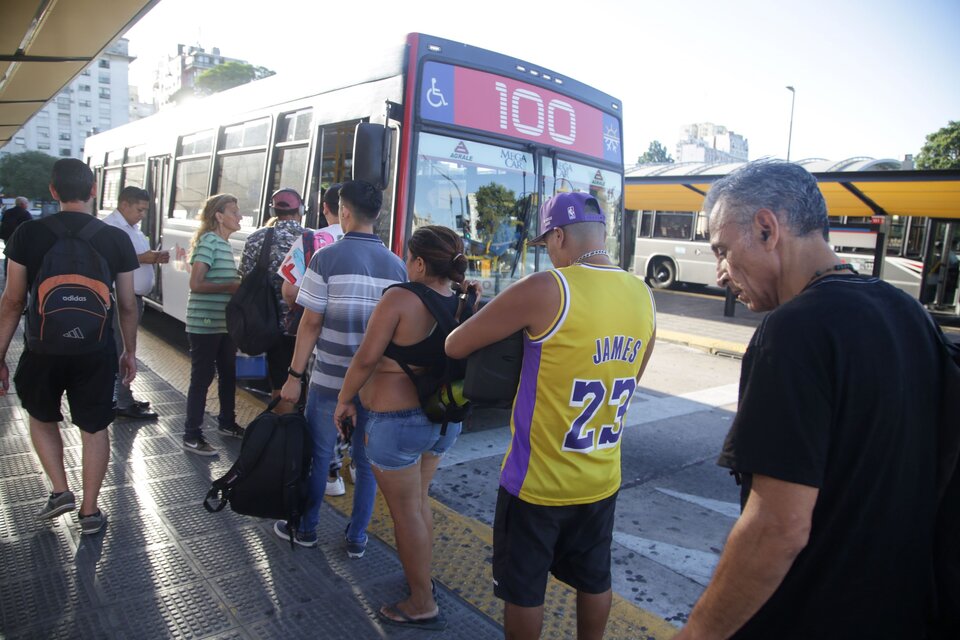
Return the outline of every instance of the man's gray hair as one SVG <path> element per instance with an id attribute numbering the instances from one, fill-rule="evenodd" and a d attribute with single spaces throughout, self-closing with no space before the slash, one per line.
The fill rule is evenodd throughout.
<path id="1" fill-rule="evenodd" d="M 28 210 L 29 207 L 29 201 L 26 197 L 20 196 L 15 198 L 15 206 L 18 206 Z"/>
<path id="2" fill-rule="evenodd" d="M 815 177 L 800 166 L 789 162 L 763 160 L 748 163 L 713 184 L 704 202 L 704 210 L 709 214 L 718 202 L 723 202 L 738 224 L 747 224 L 758 209 L 766 208 L 776 213 L 795 235 L 802 236 L 819 231 L 825 240 L 829 240 L 829 224 L 826 205 Z"/>

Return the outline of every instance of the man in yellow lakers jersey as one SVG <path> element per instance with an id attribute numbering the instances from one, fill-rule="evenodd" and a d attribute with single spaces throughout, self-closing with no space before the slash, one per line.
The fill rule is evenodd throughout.
<path id="1" fill-rule="evenodd" d="M 605 245 L 605 218 L 596 199 L 587 193 L 561 193 L 547 200 L 540 209 L 540 236 L 533 242 L 545 244 L 549 257 L 557 269 L 531 275 L 507 289 L 446 338 L 447 354 L 458 359 L 523 329 L 524 337 L 522 372 L 511 416 L 512 439 L 503 461 L 495 519 L 493 571 L 495 594 L 505 601 L 504 622 L 506 638 L 538 638 L 542 627 L 544 597 L 548 572 L 577 590 L 578 639 L 602 638 L 611 605 L 610 553 L 616 498 L 621 483 L 620 444 L 628 405 L 650 356 L 655 338 L 655 311 L 652 295 L 641 280 L 611 264 Z"/>

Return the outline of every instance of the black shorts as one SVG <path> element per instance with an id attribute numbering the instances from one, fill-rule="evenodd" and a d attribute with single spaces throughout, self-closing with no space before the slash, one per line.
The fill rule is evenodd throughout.
<path id="1" fill-rule="evenodd" d="M 566 506 L 545 506 L 528 503 L 512 495 L 500 486 L 497 500 L 494 527 L 493 579 L 495 596 L 512 604 L 527 607 L 537 607 L 543 605 L 548 572 L 575 589 L 590 594 L 604 593 L 611 588 L 611 546 L 617 494 L 594 503 Z"/>
<path id="2" fill-rule="evenodd" d="M 282 335 L 276 345 L 266 352 L 266 356 L 268 376 L 272 390 L 280 390 L 287 379 L 288 375 L 287 371 L 291 364 L 295 346 L 296 336 Z"/>
<path id="3" fill-rule="evenodd" d="M 58 422 L 64 419 L 60 410 L 62 397 L 66 391 L 72 422 L 87 433 L 95 433 L 104 429 L 115 419 L 114 387 L 118 370 L 118 357 L 111 339 L 108 345 L 100 351 L 89 354 L 70 356 L 61 356 L 38 354 L 25 349 L 20 358 L 14 378 L 18 397 L 30 416 L 42 422 Z"/>

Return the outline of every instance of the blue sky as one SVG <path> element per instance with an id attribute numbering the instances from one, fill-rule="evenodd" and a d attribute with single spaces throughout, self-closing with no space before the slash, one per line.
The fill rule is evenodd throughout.
<path id="1" fill-rule="evenodd" d="M 960 117 L 960 0 L 872 0 L 808 0 L 799 4 L 757 0 L 649 2 L 645 1 L 489 0 L 473 3 L 452 3 L 448 0 L 366 1 L 357 4 L 311 3 L 298 0 L 163 0 L 128 33 L 135 83 L 165 53 L 174 53 L 178 42 L 220 48 L 223 55 L 244 59 L 286 75 L 321 73 L 326 65 L 347 65 L 357 50 L 379 42 L 402 42 L 407 31 L 421 31 L 516 56 L 594 86 L 623 100 L 625 153 L 628 166 L 656 138 L 673 152 L 682 124 L 707 121 L 724 125 L 749 139 L 751 158 L 769 156 L 785 157 L 790 114 L 789 84 L 797 88 L 791 159 L 818 157 L 839 160 L 858 155 L 899 158 L 919 151 L 927 134 Z"/>

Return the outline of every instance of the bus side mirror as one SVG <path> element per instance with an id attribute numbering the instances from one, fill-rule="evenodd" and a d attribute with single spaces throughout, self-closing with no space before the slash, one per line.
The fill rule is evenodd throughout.
<path id="1" fill-rule="evenodd" d="M 385 126 L 374 123 L 362 122 L 357 125 L 354 138 L 353 161 L 353 179 L 366 181 L 374 185 L 377 189 L 382 190 L 386 188 L 387 184 L 389 151 L 389 133 Z"/>

